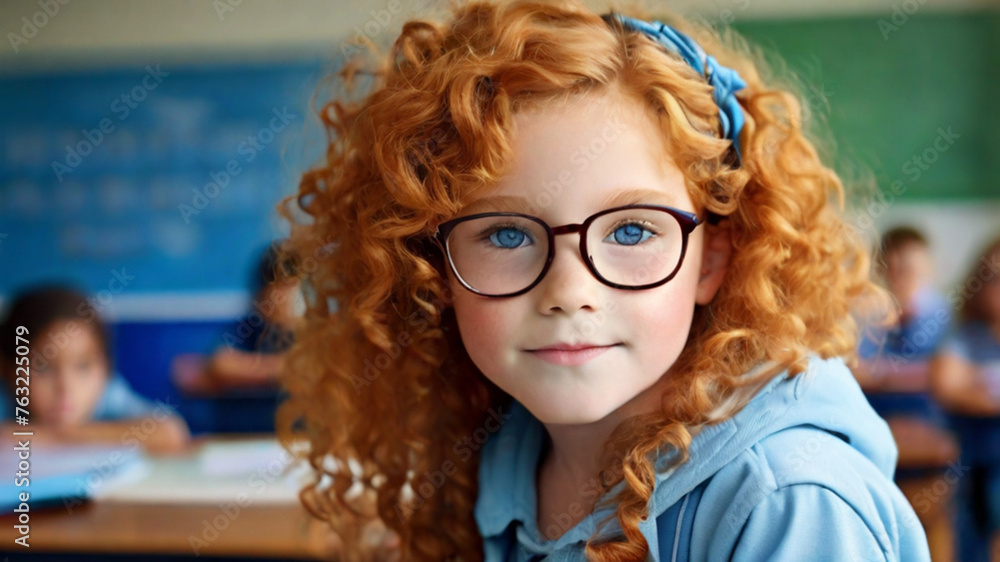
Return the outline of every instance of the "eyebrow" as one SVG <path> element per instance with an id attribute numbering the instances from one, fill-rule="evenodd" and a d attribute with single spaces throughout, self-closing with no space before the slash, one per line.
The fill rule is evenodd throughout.
<path id="1" fill-rule="evenodd" d="M 523 212 L 530 209 L 532 206 L 529 200 L 525 197 L 504 195 L 492 195 L 477 200 L 465 206 L 462 211 L 464 215 L 471 210 L 489 209 L 489 211 L 512 212 Z"/>
<path id="2" fill-rule="evenodd" d="M 600 210 L 620 206 L 636 204 L 658 204 L 676 206 L 676 199 L 666 192 L 647 188 L 627 188 L 615 192 L 604 197 L 600 202 Z M 492 211 L 507 212 L 523 212 L 527 210 L 531 210 L 534 206 L 528 198 L 508 195 L 494 195 L 481 198 L 466 206 L 465 211 L 486 208 Z"/>

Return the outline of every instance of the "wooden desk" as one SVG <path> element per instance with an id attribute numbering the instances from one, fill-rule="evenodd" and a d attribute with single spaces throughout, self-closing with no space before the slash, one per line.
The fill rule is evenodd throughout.
<path id="1" fill-rule="evenodd" d="M 302 508 L 293 506 L 250 506 L 228 522 L 226 528 L 218 531 L 213 541 L 206 540 L 206 523 L 221 515 L 218 506 L 182 505 L 129 504 L 110 502 L 89 502 L 70 513 L 61 508 L 44 513 L 38 512 L 32 519 L 29 550 L 12 543 L 16 536 L 11 517 L 0 518 L 0 536 L 4 551 L 17 553 L 150 554 L 189 556 L 265 557 L 286 560 L 334 559 L 333 544 L 325 539 L 325 528 Z"/>
<path id="2" fill-rule="evenodd" d="M 248 487 L 245 476 L 237 473 L 242 456 L 223 446 L 207 449 L 209 445 L 230 442 L 234 438 L 208 438 L 196 443 L 190 454 L 177 457 L 148 458 L 143 476 L 130 483 L 97 494 L 98 499 L 73 506 L 31 510 L 29 549 L 13 543 L 19 534 L 13 527 L 15 520 L 10 514 L 0 518 L 0 550 L 23 555 L 47 553 L 109 554 L 130 555 L 149 554 L 183 556 L 269 557 L 285 560 L 334 559 L 337 542 L 324 523 L 312 518 L 296 499 L 294 483 L 272 479 L 267 490 L 260 486 Z M 251 446 L 255 443 L 267 446 L 267 440 L 242 440 Z M 238 465 L 216 470 L 215 466 L 227 463 Z"/>

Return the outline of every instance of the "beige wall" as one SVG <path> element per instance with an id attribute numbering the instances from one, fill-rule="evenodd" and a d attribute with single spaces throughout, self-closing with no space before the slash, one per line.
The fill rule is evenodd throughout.
<path id="1" fill-rule="evenodd" d="M 440 0 L 368 0 L 358 1 L 290 0 L 281 2 L 274 0 L 5 0 L 0 3 L 0 20 L 6 41 L 0 49 L 0 71 L 19 72 L 53 67 L 111 65 L 155 54 L 162 60 L 254 60 L 329 52 L 359 29 L 375 30 L 376 41 L 388 41 L 408 17 L 448 5 Z M 679 0 L 672 1 L 645 0 L 634 2 L 654 12 L 659 5 L 686 13 L 700 13 L 711 19 L 824 17 L 865 14 L 875 18 L 888 16 L 908 3 L 911 10 L 961 10 L 1000 4 L 997 0 Z M 30 39 L 22 17 L 44 23 Z M 604 11 L 609 5 L 608 1 L 584 0 L 591 8 Z M 15 38 L 17 48 L 12 47 L 10 32 L 24 37 L 24 43 Z M 52 5 L 53 17 L 43 12 L 44 5 Z"/>

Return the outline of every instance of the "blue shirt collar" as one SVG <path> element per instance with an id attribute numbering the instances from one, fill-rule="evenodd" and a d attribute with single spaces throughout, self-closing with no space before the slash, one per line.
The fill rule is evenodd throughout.
<path id="1" fill-rule="evenodd" d="M 611 505 L 597 509 L 554 541 L 543 538 L 537 523 L 536 473 L 545 440 L 545 427 L 521 404 L 512 398 L 509 410 L 510 416 L 499 431 L 483 446 L 479 472 L 480 491 L 475 508 L 475 519 L 484 538 L 500 535 L 513 523 L 518 522 L 517 532 L 518 542 L 537 552 L 549 553 L 570 544 L 585 542 L 595 534 L 598 523 L 614 513 L 614 509 Z M 601 536 L 610 536 L 621 532 L 613 519 L 601 532 Z M 605 499 L 618 493 L 625 484 L 622 480 L 600 499 Z"/>

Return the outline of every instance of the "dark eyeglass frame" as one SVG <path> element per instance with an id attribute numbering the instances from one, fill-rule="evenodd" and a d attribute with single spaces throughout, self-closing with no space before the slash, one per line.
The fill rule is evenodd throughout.
<path id="1" fill-rule="evenodd" d="M 531 290 L 542 280 L 549 270 L 555 255 L 555 236 L 563 234 L 579 232 L 579 248 L 580 254 L 592 275 L 605 285 L 618 289 L 629 290 L 643 290 L 658 287 L 668 282 L 677 274 L 685 258 L 689 235 L 694 229 L 705 221 L 694 213 L 663 205 L 633 204 L 606 209 L 590 216 L 582 223 L 552 227 L 538 217 L 514 212 L 486 212 L 460 217 L 443 222 L 436 229 L 433 236 L 441 248 L 453 274 L 466 289 L 478 295 L 497 298 L 518 296 Z M 462 222 L 491 216 L 515 216 L 536 222 L 544 228 L 548 238 L 548 253 L 545 264 L 536 279 L 525 288 L 515 292 L 500 294 L 484 293 L 469 285 L 458 272 L 451 256 L 447 241 L 452 230 Z M 600 274 L 587 252 L 587 235 L 590 225 L 601 216 L 628 209 L 660 210 L 670 214 L 679 224 L 682 234 L 682 246 L 678 262 L 672 272 L 662 280 L 638 286 L 624 285 L 609 281 Z"/>

